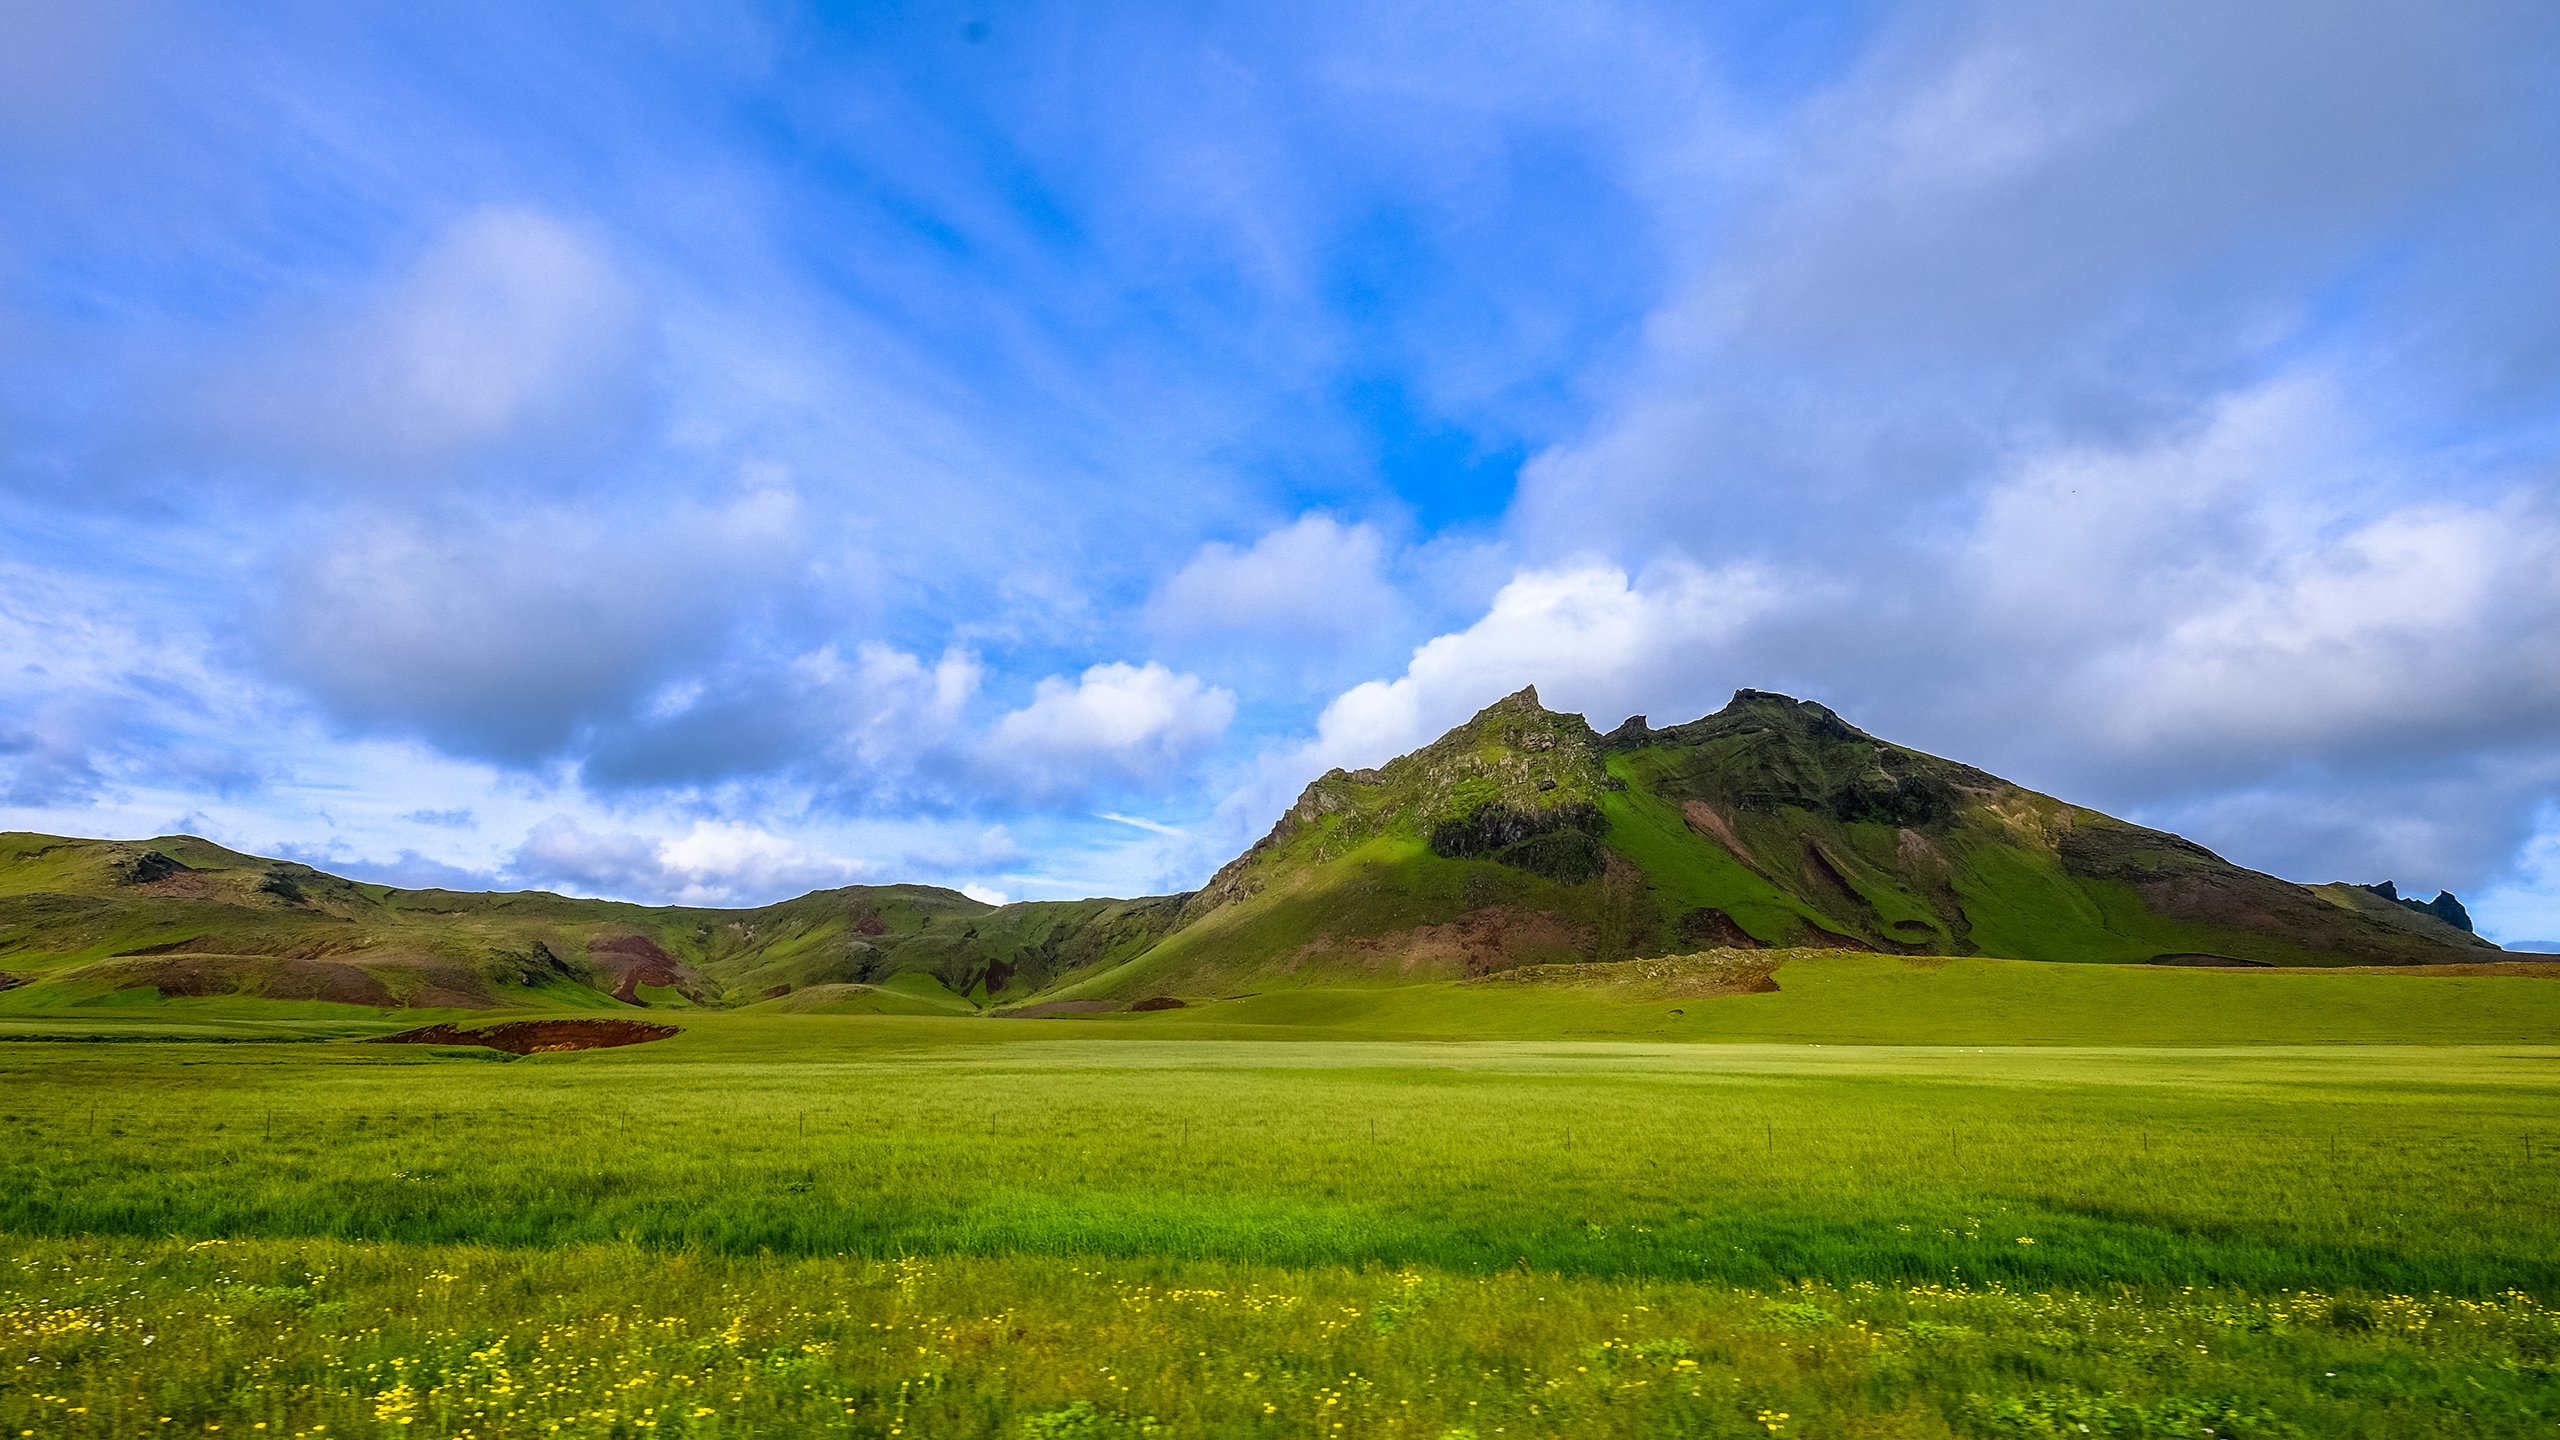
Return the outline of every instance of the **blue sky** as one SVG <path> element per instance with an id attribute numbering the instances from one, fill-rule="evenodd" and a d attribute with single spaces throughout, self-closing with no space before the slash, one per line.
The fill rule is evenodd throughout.
<path id="1" fill-rule="evenodd" d="M 1185 888 L 1262 830 L 1314 773 L 1397 754 L 1523 683 L 1596 720 L 1693 718 L 1742 685 L 1820 697 L 1866 728 L 2182 833 L 2277 874 L 2455 887 L 2500 939 L 2560 938 L 2560 19 L 2531 3 L 1579 6 L 171 6 L 34 3 L 0 20 L 0 825 L 96 835 L 191 831 L 376 879 L 736 903 L 852 880 L 923 879 L 1021 898 Z"/>

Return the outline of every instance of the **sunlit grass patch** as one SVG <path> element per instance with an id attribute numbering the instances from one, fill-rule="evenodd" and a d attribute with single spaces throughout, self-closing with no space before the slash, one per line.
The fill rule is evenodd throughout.
<path id="1" fill-rule="evenodd" d="M 609 1244 L 530 1252 L 305 1241 L 206 1242 L 26 1241 L 0 1273 L 0 1423 L 40 1435 L 194 1434 L 519 1436 L 906 1435 L 1909 1435 L 2339 1435 L 2544 1433 L 2559 1413 L 2560 1315 L 2522 1294 L 2462 1300 L 2304 1291 L 2258 1296 L 2208 1290 L 2049 1292 L 1943 1285 L 1748 1288 L 1555 1276 L 979 1257 L 867 1261 L 674 1254 Z"/>

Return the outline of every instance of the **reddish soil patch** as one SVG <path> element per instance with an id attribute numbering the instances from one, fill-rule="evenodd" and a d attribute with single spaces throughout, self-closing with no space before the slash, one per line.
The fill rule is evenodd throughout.
<path id="1" fill-rule="evenodd" d="M 675 989 L 699 1001 L 705 988 L 702 977 L 689 966 L 674 958 L 652 939 L 638 934 L 593 937 L 588 944 L 589 960 L 616 999 L 636 1005 L 646 1004 L 637 993 L 641 985 Z"/>
<path id="2" fill-rule="evenodd" d="M 2153 909 L 2169 917 L 2305 939 L 2301 917 L 2280 914 L 2263 888 L 2246 878 L 2214 873 L 2191 873 L 2138 881 L 2135 887 Z M 2314 913 L 2319 920 L 2332 918 Z"/>
<path id="3" fill-rule="evenodd" d="M 1720 844 L 1749 869 L 1766 877 L 1766 873 L 1743 845 L 1726 819 L 1704 801 L 1692 799 L 1682 803 L 1682 815 L 1693 831 Z"/>
<path id="4" fill-rule="evenodd" d="M 767 988 L 762 993 L 761 999 L 777 999 L 792 993 L 794 987 L 788 983 L 780 983 Z"/>
<path id="5" fill-rule="evenodd" d="M 1380 970 L 1392 965 L 1401 974 L 1480 976 L 1565 952 L 1589 953 L 1593 942 L 1588 931 L 1544 912 L 1497 904 L 1474 910 L 1454 921 L 1344 942 L 1318 942 L 1302 951 L 1301 956 L 1327 951 L 1346 951 L 1373 959 Z"/>
<path id="6" fill-rule="evenodd" d="M 1133 1011 L 1146 1012 L 1172 1010 L 1187 1008 L 1187 1002 L 1175 997 L 1165 996 L 1157 996 L 1139 1000 L 1128 1007 Z"/>
<path id="7" fill-rule="evenodd" d="M 876 910 L 867 911 L 857 920 L 855 928 L 860 935 L 875 937 L 887 933 L 889 927 Z"/>
<path id="8" fill-rule="evenodd" d="M 449 1024 L 432 1025 L 374 1039 L 371 1043 L 477 1046 L 519 1055 L 620 1047 L 666 1039 L 680 1033 L 678 1027 L 637 1021 L 568 1019 L 511 1022 L 476 1031 L 466 1031 Z"/>

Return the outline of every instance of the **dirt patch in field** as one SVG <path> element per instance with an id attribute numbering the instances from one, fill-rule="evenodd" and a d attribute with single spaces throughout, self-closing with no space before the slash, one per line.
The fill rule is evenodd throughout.
<path id="1" fill-rule="evenodd" d="M 1165 996 L 1156 996 L 1139 1000 L 1128 1007 L 1134 1012 L 1148 1012 L 1183 1009 L 1187 1007 L 1187 1002 L 1175 997 Z"/>
<path id="2" fill-rule="evenodd" d="M 662 1040 L 680 1033 L 679 1027 L 646 1022 L 606 1019 L 570 1019 L 510 1022 L 471 1032 L 449 1024 L 434 1025 L 376 1038 L 368 1043 L 476 1046 L 521 1055 L 613 1048 Z"/>
<path id="3" fill-rule="evenodd" d="M 1534 958 L 1550 957 L 1560 952 L 1589 952 L 1594 941 L 1586 928 L 1572 925 L 1549 913 L 1500 904 L 1480 908 L 1450 922 L 1355 939 L 1314 942 L 1299 951 L 1299 961 L 1321 954 L 1350 954 L 1370 968 L 1409 976 L 1450 976 L 1470 978 L 1510 969 Z"/>
<path id="4" fill-rule="evenodd" d="M 29 977 L 16 976 L 0 971 L 0 991 L 5 991 L 31 982 Z"/>
<path id="5" fill-rule="evenodd" d="M 2187 968 L 2249 969 L 2263 969 L 2274 968 L 2265 962 L 2208 953 L 2174 953 L 2156 956 L 2146 963 L 2155 966 Z"/>

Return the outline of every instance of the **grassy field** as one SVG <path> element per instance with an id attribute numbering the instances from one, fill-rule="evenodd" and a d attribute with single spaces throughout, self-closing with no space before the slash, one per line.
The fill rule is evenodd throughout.
<path id="1" fill-rule="evenodd" d="M 881 1435 L 2549 1435 L 2560 1402 L 2560 1039 L 2548 980 L 1925 968 L 1889 961 L 1811 961 L 1781 969 L 1779 993 L 1665 1000 L 1636 986 L 1280 995 L 1159 1015 L 1028 1021 L 933 1016 L 697 1014 L 672 1041 L 534 1058 L 348 1042 L 386 1022 L 365 1013 L 224 1010 L 15 1018 L 0 1070 L 0 1435 Z M 2204 1036 L 2291 1015 L 2290 1045 L 2159 1044 L 2178 1012 Z M 1886 1045 L 1933 1006 L 1975 1017 L 1980 1044 Z M 2112 992 L 2034 991 L 2047 971 L 2121 978 Z M 1697 1045 L 1644 1037 L 1698 1019 L 1695 1037 L 1770 1035 Z M 2378 1045 L 2395 1020 L 2438 1043 Z"/>

